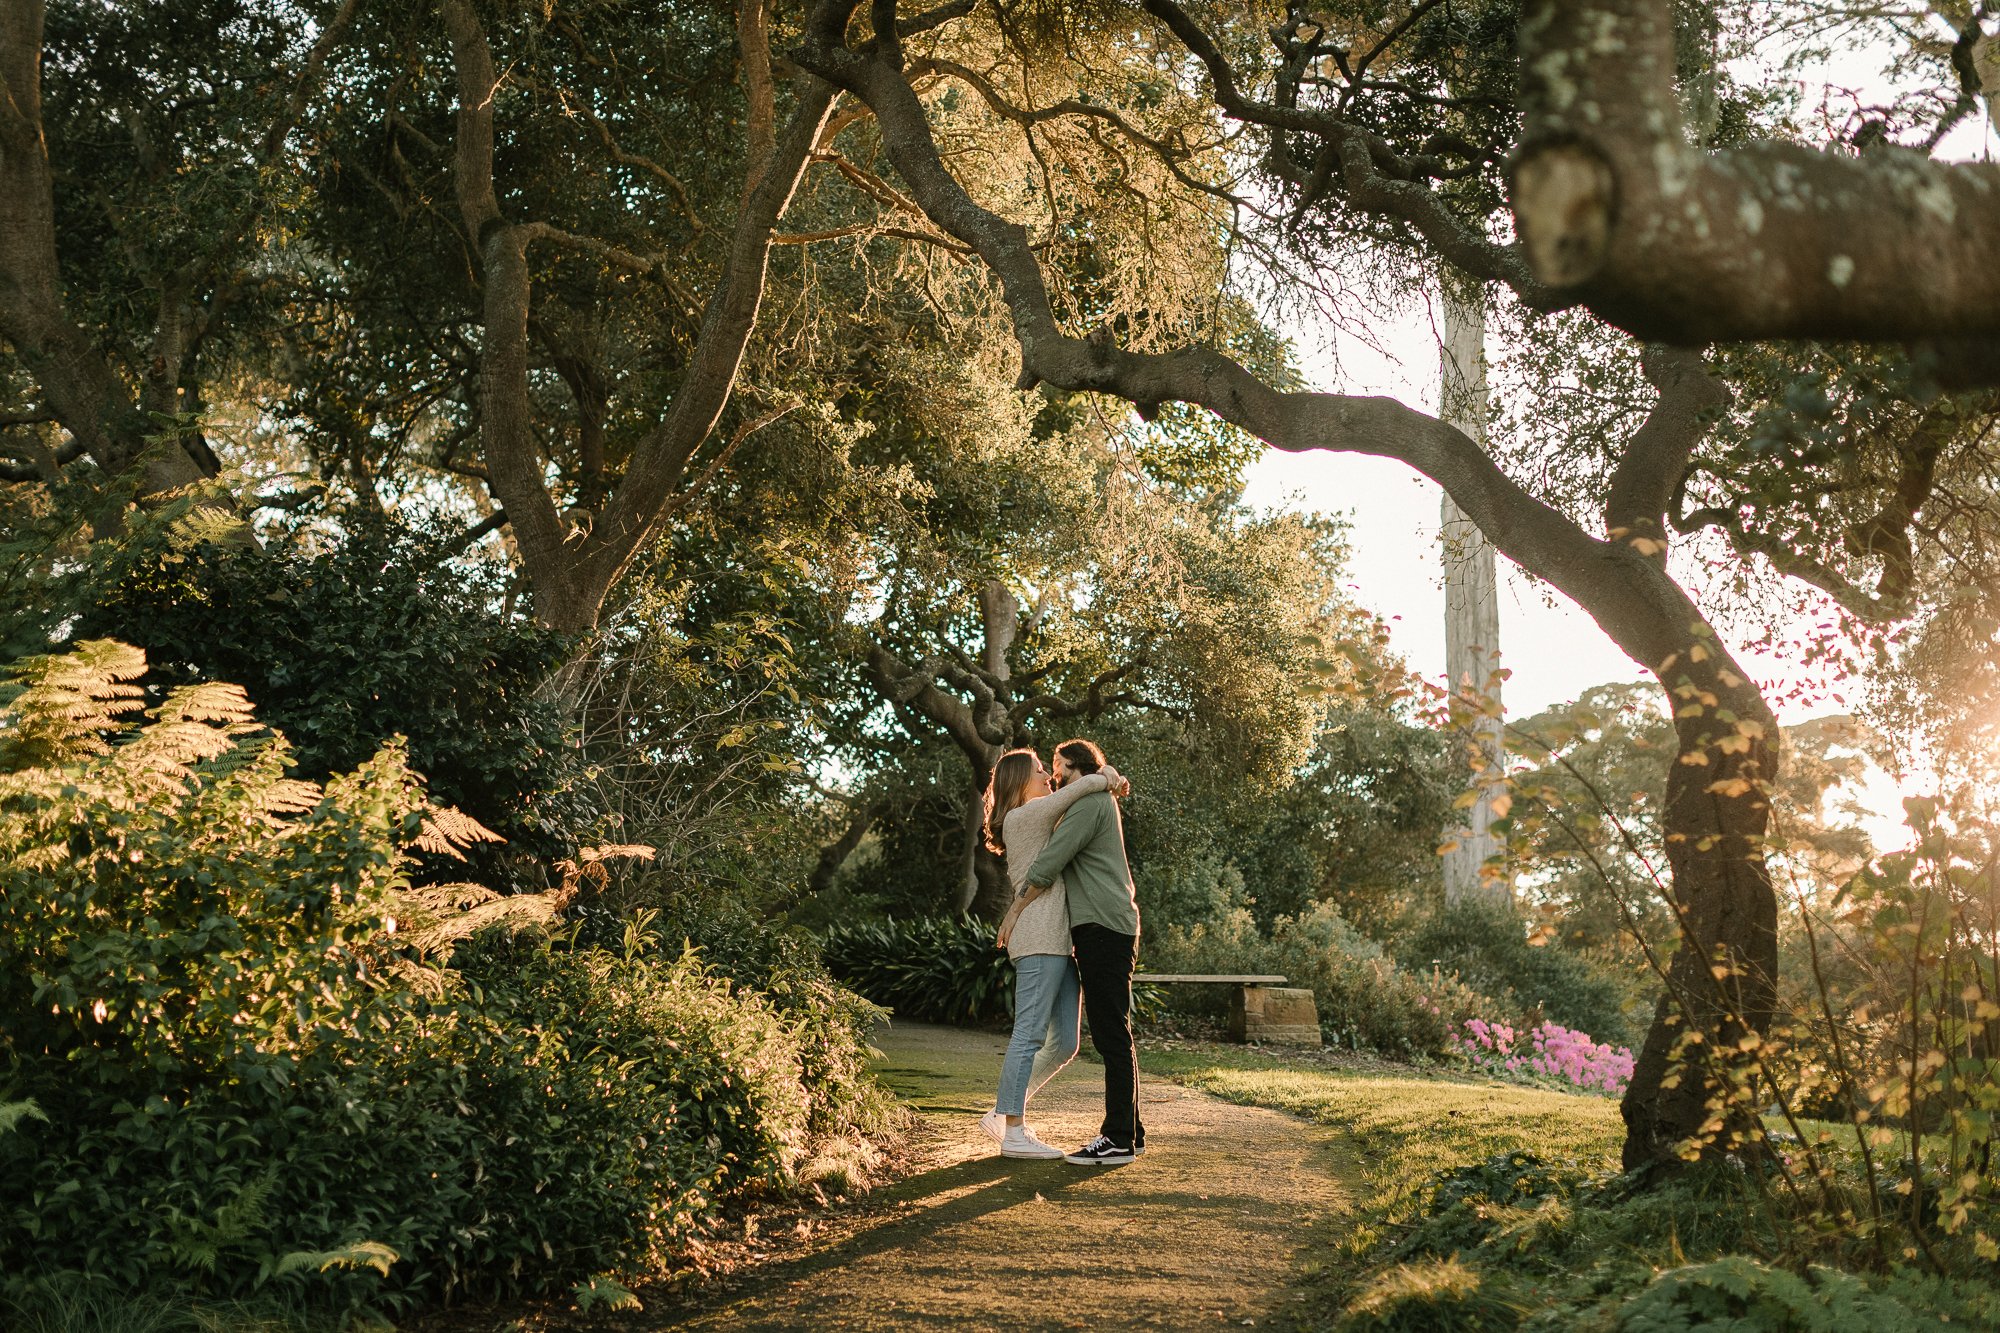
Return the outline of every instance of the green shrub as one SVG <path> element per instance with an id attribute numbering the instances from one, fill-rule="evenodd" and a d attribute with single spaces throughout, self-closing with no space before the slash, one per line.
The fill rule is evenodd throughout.
<path id="1" fill-rule="evenodd" d="M 1539 1252 L 1557 1251 L 1565 1246 L 1571 1214 L 1568 1203 L 1582 1177 L 1579 1171 L 1554 1169 L 1532 1153 L 1517 1150 L 1438 1174 L 1431 1186 L 1418 1222 L 1396 1247 L 1394 1256 L 1447 1255 L 1473 1250 L 1507 1232 L 1516 1242 L 1511 1249 L 1533 1248 Z"/>
<path id="2" fill-rule="evenodd" d="M 286 741 L 255 729 L 240 691 L 215 684 L 179 688 L 134 726 L 143 656 L 128 646 L 91 641 L 71 655 L 16 664 L 0 711 L 0 1011 L 0 1296 L 39 1319 L 80 1288 L 199 1301 L 300 1292 L 324 1309 L 452 1294 L 555 1290 L 605 1269 L 656 1263 L 735 1194 L 790 1184 L 816 1136 L 848 1132 L 878 1105 L 860 1068 L 865 1004 L 804 971 L 772 980 L 774 1000 L 730 985 L 691 955 L 664 961 L 640 930 L 619 950 L 487 932 L 460 943 L 447 971 L 412 958 L 389 922 L 407 904 L 405 848 L 422 825 L 423 794 L 393 746 L 324 789 L 285 778 Z"/>
<path id="3" fill-rule="evenodd" d="M 1248 910 L 1240 909 L 1188 929 L 1168 927 L 1144 939 L 1146 967 L 1162 972 L 1283 974 L 1294 985 L 1313 989 L 1323 1034 L 1330 1042 L 1392 1054 L 1438 1055 L 1447 1052 L 1453 1026 L 1467 1016 L 1492 1012 L 1492 1003 L 1450 978 L 1414 974 L 1397 968 L 1376 945 L 1350 927 L 1330 904 L 1321 904 L 1302 916 L 1277 918 L 1269 935 L 1260 931 Z M 1190 996 L 1187 1002 L 1213 1007 L 1226 1002 L 1226 996 Z"/>
<path id="4" fill-rule="evenodd" d="M 140 543 L 108 572 L 75 623 L 76 636 L 121 639 L 147 652 L 153 692 L 204 679 L 243 685 L 263 722 L 291 738 L 298 775 L 314 780 L 357 767 L 391 736 L 407 737 L 407 757 L 436 802 L 464 810 L 506 839 L 505 844 L 472 852 L 476 874 L 512 880 L 527 859 L 566 855 L 592 817 L 577 749 L 568 740 L 561 708 L 536 694 L 569 645 L 561 637 L 503 613 L 505 571 L 475 560 L 457 559 L 448 536 L 363 515 L 350 520 L 338 543 L 318 546 L 298 537 L 277 537 L 263 549 L 198 541 L 176 528 Z"/>
<path id="5" fill-rule="evenodd" d="M 31 1100 L 41 1112 L 0 1135 L 0 1271 L 18 1278 L 42 1270 L 76 1270 L 135 1292 L 165 1278 L 228 1291 L 270 1281 L 290 1251 L 337 1252 L 371 1240 L 359 1218 L 277 1234 L 277 1192 L 300 1178 L 279 1171 L 315 1117 L 294 1111 L 306 1056 L 355 1040 L 375 1002 L 360 947 L 385 919 L 391 893 L 403 883 L 402 847 L 416 835 L 422 794 L 393 747 L 323 790 L 285 777 L 289 747 L 280 736 L 256 736 L 240 689 L 212 684 L 177 687 L 136 726 L 144 655 L 127 645 L 91 640 L 69 656 L 29 658 L 11 668 L 0 709 L 0 861 L 10 872 L 0 903 L 0 1101 Z"/>
<path id="6" fill-rule="evenodd" d="M 1557 945 L 1531 946 L 1521 919 L 1511 908 L 1470 901 L 1441 910 L 1424 920 L 1396 952 L 1408 966 L 1456 973 L 1463 982 L 1499 1003 L 1513 1017 L 1539 1009 L 1542 1017 L 1614 1045 L 1635 1046 L 1643 1033 L 1642 997 L 1633 981 L 1609 974 L 1585 956 Z"/>
<path id="7" fill-rule="evenodd" d="M 808 1148 L 812 1105 L 794 1028 L 759 998 L 708 974 L 692 956 L 663 965 L 634 954 L 551 946 L 547 940 L 489 932 L 461 947 L 453 962 L 463 987 L 444 1000 L 412 1007 L 375 1063 L 325 1088 L 324 1104 L 351 1104 L 356 1125 L 344 1203 L 402 1255 L 395 1281 L 424 1294 L 491 1296 L 558 1289 L 591 1274 L 661 1263 L 726 1198 L 747 1188 L 787 1185 Z"/>
<path id="8" fill-rule="evenodd" d="M 996 1022 L 1009 1017 L 1013 1000 L 1013 968 L 1006 952 L 995 947 L 993 927 L 978 922 L 947 918 L 919 918 L 833 926 L 824 937 L 825 960 L 835 976 L 863 996 L 901 1016 L 919 1020 L 965 1024 Z"/>

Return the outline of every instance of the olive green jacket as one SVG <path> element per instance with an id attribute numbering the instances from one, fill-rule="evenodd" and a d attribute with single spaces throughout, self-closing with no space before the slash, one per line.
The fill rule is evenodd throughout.
<path id="1" fill-rule="evenodd" d="M 1060 875 L 1066 887 L 1071 927 L 1094 923 L 1126 935 L 1139 935 L 1139 916 L 1122 834 L 1122 822 L 1116 799 L 1102 791 L 1081 798 L 1068 810 L 1026 876 L 1029 886 L 1048 887 Z"/>

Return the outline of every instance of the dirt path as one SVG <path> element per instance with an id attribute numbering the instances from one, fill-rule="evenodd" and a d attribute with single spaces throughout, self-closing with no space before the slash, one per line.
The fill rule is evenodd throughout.
<path id="1" fill-rule="evenodd" d="M 1347 1207 L 1327 1131 L 1273 1111 L 1230 1104 L 1159 1079 L 1142 1087 L 1150 1150 L 1130 1167 L 1096 1168 L 1001 1159 L 977 1126 L 978 1112 L 990 1106 L 1004 1039 L 990 1034 L 900 1023 L 877 1034 L 883 1076 L 919 1111 L 922 1164 L 915 1173 L 871 1196 L 871 1207 L 818 1248 L 759 1270 L 719 1302 L 677 1317 L 674 1327 L 701 1329 L 825 1330 L 1265 1327 L 1281 1320 L 1295 1296 L 1287 1287 L 1295 1252 L 1321 1223 Z M 1100 1068 L 1080 1061 L 1062 1073 L 1030 1107 L 1030 1121 L 1052 1143 L 1072 1147 L 1094 1133 L 1101 1110 Z"/>

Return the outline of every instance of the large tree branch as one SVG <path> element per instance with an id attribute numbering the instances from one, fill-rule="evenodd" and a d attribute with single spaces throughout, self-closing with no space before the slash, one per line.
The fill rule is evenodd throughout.
<path id="1" fill-rule="evenodd" d="M 1705 364 L 1699 353 L 1650 344 L 1642 353 L 1643 373 L 1659 394 L 1657 404 L 1632 437 L 1611 477 L 1605 507 L 1607 534 L 1613 539 L 1638 544 L 1639 551 L 1665 564 L 1666 512 L 1686 475 L 1692 453 L 1706 435 L 1714 417 L 1731 400 L 1728 388 Z"/>
<path id="2" fill-rule="evenodd" d="M 1908 617 L 1915 604 L 1916 555 L 1912 536 L 1918 514 L 1933 498 L 1941 456 L 1962 431 L 1963 421 L 1948 399 L 1927 409 L 1897 448 L 1900 465 L 1887 497 L 1875 513 L 1850 525 L 1840 536 L 1845 553 L 1861 562 L 1880 562 L 1872 590 L 1832 562 L 1814 555 L 1797 541 L 1754 527 L 1740 508 L 1720 504 L 1673 516 L 1674 529 L 1685 533 L 1709 527 L 1723 533 L 1740 553 L 1763 556 L 1775 569 L 1821 590 L 1857 619 L 1882 625 Z M 1861 481 L 1823 488 L 1817 493 L 1830 495 L 1849 490 L 1872 489 L 1883 483 L 1878 474 Z"/>
<path id="3" fill-rule="evenodd" d="M 1052 692 L 1046 692 L 1023 701 L 1014 710 L 1015 724 L 1024 727 L 1039 713 L 1053 718 L 1081 717 L 1093 722 L 1114 704 L 1136 702 L 1131 692 L 1109 693 L 1111 687 L 1146 669 L 1150 664 L 1150 654 L 1141 652 L 1128 662 L 1100 673 L 1090 683 L 1079 698 L 1066 698 Z M 1159 706 L 1162 711 L 1174 712 L 1169 708 Z"/>
<path id="4" fill-rule="evenodd" d="M 882 696 L 893 704 L 909 708 L 944 731 L 976 766 L 990 762 L 993 751 L 999 747 L 983 738 L 975 722 L 972 707 L 937 687 L 941 664 L 930 658 L 912 669 L 881 644 L 872 641 L 867 645 L 865 661 L 872 681 Z"/>
<path id="5" fill-rule="evenodd" d="M 885 148 L 898 173 L 935 224 L 977 251 L 1001 283 L 1022 352 L 1021 388 L 1044 382 L 1066 390 L 1092 390 L 1126 398 L 1149 418 L 1168 400 L 1194 403 L 1280 449 L 1345 451 L 1397 458 L 1439 483 L 1501 551 L 1587 608 L 1622 649 L 1650 669 L 1681 651 L 1700 613 L 1658 567 L 1626 543 L 1599 541 L 1515 483 L 1463 432 L 1392 399 L 1273 389 L 1227 356 L 1206 347 L 1147 355 L 1116 348 L 1107 339 L 1071 337 L 1060 328 L 1024 228 L 979 206 L 946 168 L 929 130 L 921 103 L 889 53 L 849 50 L 843 37 L 854 0 L 823 0 L 798 61 L 873 106 Z"/>
<path id="6" fill-rule="evenodd" d="M 663 420 L 635 446 L 624 481 L 584 543 L 582 580 L 599 600 L 658 526 L 664 507 L 680 485 L 691 458 L 713 430 L 727 404 L 760 308 L 776 226 L 797 190 L 832 108 L 835 89 L 823 80 L 808 75 L 796 81 L 796 107 L 737 216 L 722 274 L 709 299 L 697 340 L 679 388 Z"/>
<path id="7" fill-rule="evenodd" d="M 1505 283 L 1531 308 L 1550 309 L 1561 303 L 1531 268 L 1519 245 L 1496 245 L 1479 229 L 1464 223 L 1424 180 L 1422 166 L 1403 157 L 1382 137 L 1330 111 L 1258 101 L 1247 94 L 1221 46 L 1174 0 L 1142 0 L 1142 7 L 1163 23 L 1208 72 L 1217 105 L 1231 118 L 1276 132 L 1300 132 L 1321 140 L 1328 149 L 1322 170 L 1307 174 L 1307 204 L 1337 169 L 1348 198 L 1365 211 L 1405 221 L 1450 264 L 1469 275 Z"/>
<path id="8" fill-rule="evenodd" d="M 1912 603 L 1905 588 L 1897 592 L 1885 584 L 1872 593 L 1795 543 L 1749 526 L 1734 510 L 1711 506 L 1674 519 L 1675 530 L 1688 533 L 1709 527 L 1721 531 L 1741 554 L 1762 556 L 1777 572 L 1800 580 L 1828 595 L 1848 613 L 1867 623 L 1887 623 L 1906 616 Z"/>
<path id="9" fill-rule="evenodd" d="M 531 291 L 526 249 L 536 230 L 507 224 L 500 209 L 494 178 L 494 101 L 500 84 L 488 39 L 468 0 L 443 0 L 439 10 L 452 52 L 458 103 L 453 151 L 453 185 L 462 227 L 481 260 L 483 341 L 479 358 L 480 434 L 491 491 L 509 516 L 516 548 L 534 588 L 537 612 L 546 623 L 557 623 L 580 600 L 573 581 L 574 553 L 566 548 L 566 526 L 545 484 L 540 445 L 533 432 L 529 377 L 529 323 Z"/>
<path id="10" fill-rule="evenodd" d="M 1524 137 L 1512 168 L 1514 213 L 1535 274 L 1565 297 L 1641 337 L 1690 345 L 1726 339 L 1810 337 L 1897 340 L 2000 336 L 2000 166 L 1940 164 L 1917 152 L 1889 146 L 1857 156 L 1770 142 L 1706 153 L 1688 144 L 1674 86 L 1673 0 L 1535 0 L 1522 20 Z"/>
<path id="11" fill-rule="evenodd" d="M 746 167 L 741 203 L 745 205 L 776 151 L 776 100 L 769 37 L 770 0 L 739 0 L 737 22 L 746 104 Z"/>

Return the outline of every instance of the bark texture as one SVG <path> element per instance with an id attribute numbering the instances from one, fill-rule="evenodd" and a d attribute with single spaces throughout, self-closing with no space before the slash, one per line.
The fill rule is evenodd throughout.
<path id="1" fill-rule="evenodd" d="M 1496 553 L 1492 544 L 1446 491 L 1441 497 L 1441 534 L 1445 572 L 1446 665 L 1453 715 L 1465 736 L 1477 797 L 1462 828 L 1447 831 L 1450 847 L 1442 857 L 1446 904 L 1476 901 L 1512 903 L 1511 885 L 1501 869 L 1481 873 L 1501 845 L 1491 829 L 1496 815 L 1494 801 L 1503 789 L 1504 757 L 1501 685 L 1493 676 L 1499 665 L 1500 640 Z M 1484 447 L 1488 419 L 1483 298 L 1476 292 L 1462 293 L 1447 285 L 1443 296 L 1445 337 L 1440 349 L 1440 416 Z"/>
<path id="2" fill-rule="evenodd" d="M 1988 340 L 2000 337 L 2000 168 L 1988 163 L 1943 164 L 1918 151 L 1886 145 L 1857 155 L 1768 142 L 1711 152 L 1689 144 L 1676 91 L 1673 0 L 1532 0 L 1521 24 L 1523 137 L 1511 171 L 1514 213 L 1531 268 L 1564 302 L 1579 301 L 1610 322 L 1645 338 L 1689 345 L 1735 339 Z M 1993 347 L 1960 345 L 1950 354 L 2000 371 Z"/>

